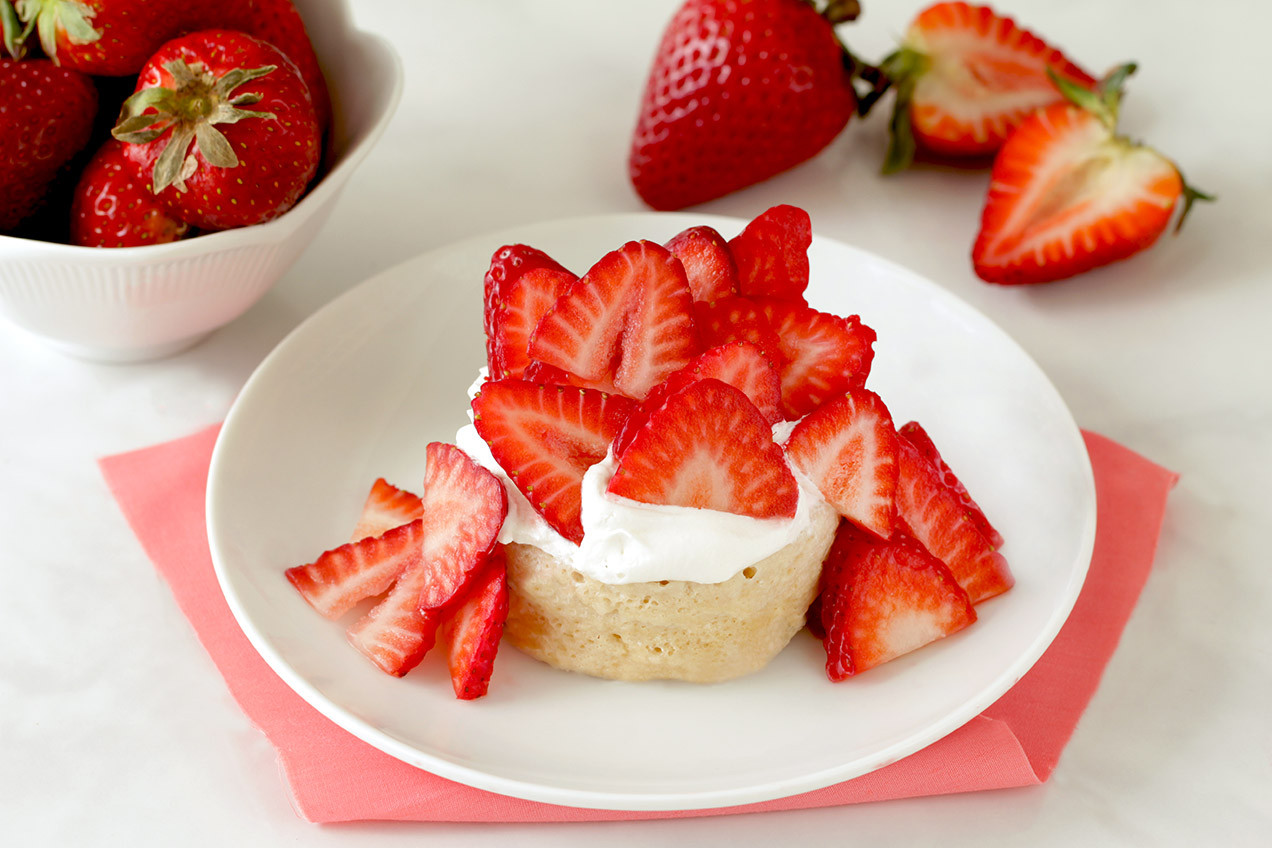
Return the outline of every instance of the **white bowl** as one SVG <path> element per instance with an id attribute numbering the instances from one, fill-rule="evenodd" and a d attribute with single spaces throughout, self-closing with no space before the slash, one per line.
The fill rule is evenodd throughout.
<path id="1" fill-rule="evenodd" d="M 325 175 L 293 209 L 267 224 L 214 233 L 168 244 L 116 249 L 87 248 L 0 235 L 0 314 L 66 353 L 93 360 L 122 362 L 152 359 L 186 348 L 245 312 L 282 276 L 322 227 L 353 172 L 382 134 L 397 107 L 402 88 L 402 68 L 394 49 L 383 38 L 353 29 L 346 0 L 297 0 L 331 91 L 334 119 Z"/>

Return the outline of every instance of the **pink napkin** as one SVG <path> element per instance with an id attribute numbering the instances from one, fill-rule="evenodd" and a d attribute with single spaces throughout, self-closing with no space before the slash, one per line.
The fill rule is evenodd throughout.
<path id="1" fill-rule="evenodd" d="M 102 471 L 123 512 L 246 714 L 276 748 L 298 813 L 313 822 L 377 820 L 429 821 L 542 822 L 662 818 L 805 808 L 1039 784 L 1049 777 L 1100 679 L 1150 570 L 1168 493 L 1178 475 L 1099 435 L 1084 433 L 1096 476 L 1099 529 L 1089 575 L 1071 616 L 1049 649 L 1024 678 L 985 712 L 945 738 L 903 760 L 847 782 L 792 797 L 731 808 L 672 812 L 638 812 L 579 809 L 510 798 L 456 783 L 397 761 L 337 727 L 290 690 L 255 652 L 229 612 L 213 573 L 204 523 L 204 500 L 210 457 L 219 426 L 182 439 L 100 460 Z"/>

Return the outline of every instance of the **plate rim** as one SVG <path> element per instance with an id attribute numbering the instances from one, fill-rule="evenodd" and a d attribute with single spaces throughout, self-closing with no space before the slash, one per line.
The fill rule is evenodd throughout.
<path id="1" fill-rule="evenodd" d="M 500 776 L 424 752 L 372 726 L 328 698 L 296 671 L 258 628 L 233 589 L 215 528 L 220 472 L 243 410 L 270 369 L 325 315 L 339 311 L 408 266 L 426 261 L 429 257 L 479 244 L 497 245 L 523 240 L 528 229 L 561 229 L 603 223 L 682 220 L 687 226 L 704 225 L 741 229 L 748 221 L 730 216 L 689 213 L 628 212 L 573 216 L 522 224 L 468 236 L 426 250 L 369 276 L 314 311 L 295 327 L 257 365 L 234 400 L 218 434 L 211 457 L 205 500 L 205 519 L 210 553 L 218 585 L 235 621 L 258 655 L 297 695 L 333 723 L 373 747 L 409 765 L 474 788 L 515 798 L 576 808 L 624 811 L 675 811 L 732 807 L 765 802 L 814 791 L 867 774 L 919 751 L 958 729 L 1000 698 L 1035 665 L 1067 621 L 1086 580 L 1095 543 L 1097 511 L 1094 475 L 1081 431 L 1059 391 L 1029 353 L 997 323 L 945 287 L 906 266 L 849 243 L 814 232 L 814 242 L 829 242 L 909 279 L 932 292 L 946 306 L 976 321 L 1008 344 L 1037 375 L 1063 411 L 1066 428 L 1084 460 L 1081 468 L 1084 500 L 1089 506 L 1079 546 L 1080 556 L 1051 615 L 1028 648 L 973 699 L 927 727 L 845 767 L 823 769 L 748 786 L 687 792 L 622 792 L 569 788 Z"/>

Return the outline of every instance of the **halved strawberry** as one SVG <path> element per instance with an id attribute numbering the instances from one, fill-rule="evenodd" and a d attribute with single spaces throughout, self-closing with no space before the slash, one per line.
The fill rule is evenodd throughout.
<path id="1" fill-rule="evenodd" d="M 653 413 L 622 454 L 608 488 L 608 493 L 646 503 L 703 508 L 762 518 L 794 516 L 798 499 L 798 486 L 777 445 L 773 442 L 769 424 L 742 392 L 713 378 L 693 383 L 671 397 Z"/>
<path id="2" fill-rule="evenodd" d="M 779 205 L 766 210 L 750 222 L 740 234 L 727 243 L 737 265 L 739 281 L 739 293 L 745 296 L 778 298 L 805 303 L 804 292 L 808 286 L 810 270 L 807 252 L 812 240 L 811 220 L 806 210 L 788 205 Z"/>
<path id="3" fill-rule="evenodd" d="M 637 410 L 629 416 L 614 441 L 613 454 L 620 457 L 635 436 L 648 420 L 649 415 L 661 407 L 668 398 L 696 381 L 709 378 L 717 379 L 742 391 L 770 425 L 782 420 L 780 401 L 780 378 L 758 347 L 748 342 L 734 342 L 707 350 L 687 366 L 671 375 L 652 390 Z"/>
<path id="4" fill-rule="evenodd" d="M 1095 80 L 1054 48 L 989 7 L 942 1 L 920 12 L 911 25 L 900 49 L 885 59 L 882 68 L 897 93 L 891 125 L 892 140 L 883 169 L 892 173 L 909 165 L 917 148 L 941 158 L 987 157 L 993 154 L 1030 113 L 1063 99 L 1048 77 L 1048 68 L 1081 87 L 1093 88 Z"/>
<path id="5" fill-rule="evenodd" d="M 751 343 L 759 348 L 770 365 L 780 371 L 785 361 L 777 334 L 760 308 L 752 299 L 738 296 L 722 298 L 712 302 L 701 301 L 694 304 L 695 323 L 704 348 L 708 349 L 739 341 Z"/>
<path id="6" fill-rule="evenodd" d="M 506 282 L 502 288 L 502 295 L 496 307 L 494 335 L 494 359 L 488 361 L 490 379 L 521 378 L 526 367 L 531 361 L 528 351 L 530 337 L 542 318 L 563 293 L 564 294 L 579 278 L 567 271 L 546 267 L 536 267 L 525 271 L 514 280 Z"/>
<path id="7" fill-rule="evenodd" d="M 998 152 L 972 257 L 975 273 L 988 282 L 1008 284 L 1040 283 L 1066 278 L 1130 256 L 1151 246 L 1166 229 L 1182 197 L 1181 225 L 1194 201 L 1214 199 L 1185 183 L 1176 165 L 1157 151 L 1116 134 L 1121 82 L 1135 69 L 1131 64 L 1114 71 L 1095 93 L 1056 77 L 1056 82 L 1072 102 L 1054 104 L 1024 120 Z"/>
<path id="8" fill-rule="evenodd" d="M 877 395 L 865 389 L 854 389 L 826 403 L 802 419 L 792 431 L 786 446 L 788 459 L 816 484 L 823 496 L 842 516 L 878 537 L 886 539 L 892 534 L 895 513 L 894 504 L 898 472 L 897 461 L 898 441 L 888 409 Z"/>
<path id="9" fill-rule="evenodd" d="M 781 369 L 783 408 L 788 419 L 798 419 L 832 398 L 865 384 L 873 359 L 873 344 L 877 336 L 873 329 L 861 323 L 858 315 L 843 317 L 818 311 L 794 302 L 764 298 L 755 300 L 777 335 L 783 358 Z"/>
<path id="10" fill-rule="evenodd" d="M 396 487 L 379 478 L 374 483 L 364 504 L 363 510 L 351 536 L 351 541 L 355 542 L 364 538 L 378 536 L 393 528 L 408 523 L 423 516 L 423 505 L 420 497 L 408 491 Z"/>
<path id="11" fill-rule="evenodd" d="M 484 292 L 483 309 L 484 329 L 487 341 L 487 361 L 493 375 L 496 358 L 494 343 L 499 304 L 507 288 L 524 273 L 535 268 L 546 268 L 557 271 L 566 272 L 565 268 L 542 250 L 522 244 L 503 245 L 496 250 L 484 278 Z"/>
<path id="12" fill-rule="evenodd" d="M 497 545 L 485 564 L 471 582 L 459 604 L 440 628 L 441 641 L 445 645 L 452 684 L 457 698 L 469 700 L 486 695 L 509 607 L 505 557 L 502 546 Z"/>
<path id="13" fill-rule="evenodd" d="M 901 534 L 885 542 L 869 538 L 843 523 L 824 565 L 821 582 L 821 619 L 827 656 L 826 671 L 831 681 L 840 681 L 961 630 L 978 619 L 971 603 L 947 567 L 913 540 Z"/>
<path id="14" fill-rule="evenodd" d="M 530 339 L 530 357 L 565 370 L 587 382 L 601 384 L 611 380 L 624 395 L 639 399 L 672 372 L 686 365 L 700 349 L 693 321 L 692 299 L 682 264 L 663 247 L 648 241 L 630 242 L 602 258 L 549 309 Z"/>
<path id="15" fill-rule="evenodd" d="M 1006 561 L 982 532 L 956 493 L 943 483 L 940 469 L 907 440 L 898 438 L 896 506 L 899 523 L 932 554 L 947 565 L 974 604 L 1008 590 L 1015 583 Z"/>
<path id="16" fill-rule="evenodd" d="M 424 538 L 423 520 L 417 518 L 377 536 L 367 536 L 324 553 L 312 563 L 287 569 L 286 577 L 313 608 L 328 618 L 339 618 L 364 599 L 384 593 L 405 570 L 420 563 Z"/>
<path id="17" fill-rule="evenodd" d="M 670 252 L 679 259 L 684 267 L 692 296 L 694 301 L 712 301 L 720 298 L 738 294 L 738 270 L 727 243 L 721 234 L 710 226 L 697 226 L 685 230 L 675 236 L 665 245 Z"/>
<path id="18" fill-rule="evenodd" d="M 942 483 L 950 489 L 968 511 L 969 517 L 995 548 L 1001 547 L 1004 540 L 1001 534 L 991 525 L 983 511 L 973 499 L 966 488 L 942 457 L 929 435 L 918 422 L 912 420 L 898 429 L 898 435 L 917 449 L 940 473 Z"/>
<path id="19" fill-rule="evenodd" d="M 604 458 L 615 435 L 637 404 L 627 398 L 570 386 L 532 384 L 525 381 L 507 380 L 486 383 L 472 403 L 475 428 L 490 448 L 493 456 L 537 511 L 561 535 L 577 544 L 583 538 L 580 518 L 582 478 L 587 468 Z"/>

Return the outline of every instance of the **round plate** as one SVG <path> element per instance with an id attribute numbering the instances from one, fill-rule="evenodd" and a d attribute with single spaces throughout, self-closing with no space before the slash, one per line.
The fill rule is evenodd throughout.
<path id="1" fill-rule="evenodd" d="M 344 629 L 364 608 L 337 624 L 314 613 L 284 578 L 284 570 L 346 541 L 374 477 L 420 491 L 428 441 L 449 441 L 466 420 L 466 389 L 483 363 L 482 278 L 494 249 L 511 241 L 536 245 L 579 273 L 608 251 L 635 237 L 663 241 L 686 227 L 708 223 L 729 237 L 746 222 L 704 215 L 635 214 L 550 222 L 474 238 L 423 255 L 375 277 L 326 306 L 285 339 L 251 377 L 227 418 L 212 457 L 206 519 L 214 564 L 229 606 L 258 652 L 298 694 L 341 727 L 400 760 L 453 780 L 502 794 L 569 806 L 633 810 L 693 809 L 750 803 L 809 791 L 869 772 L 918 750 L 963 725 L 1011 687 L 1044 651 L 1068 615 L 1084 580 L 1095 537 L 1095 499 L 1091 467 L 1079 432 L 1058 393 L 1028 356 L 992 322 L 938 286 L 872 254 L 821 237 L 812 242 L 809 302 L 827 312 L 858 314 L 879 333 L 870 385 L 888 404 L 897 423 L 919 419 L 1007 541 L 1003 549 L 1018 581 L 1013 591 L 978 606 L 979 622 L 960 633 L 838 685 L 826 681 L 821 645 L 804 631 L 761 673 L 720 685 L 609 682 L 555 670 L 504 645 L 488 697 L 470 703 L 455 700 L 444 664 L 432 655 L 403 680 L 387 677 L 346 644 Z"/>

